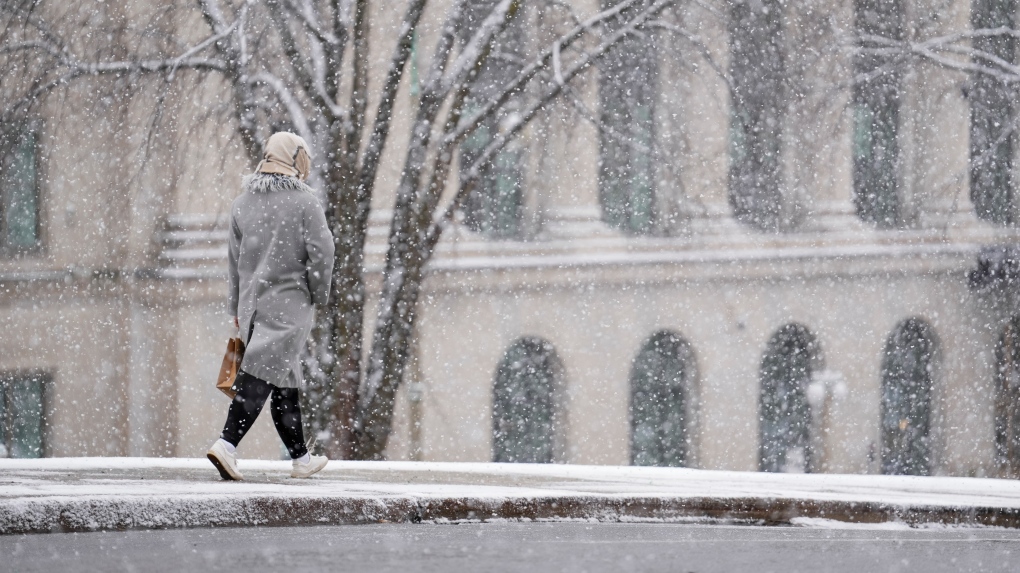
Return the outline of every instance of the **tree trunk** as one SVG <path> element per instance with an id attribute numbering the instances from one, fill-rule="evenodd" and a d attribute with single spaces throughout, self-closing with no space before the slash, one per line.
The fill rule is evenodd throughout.
<path id="1" fill-rule="evenodd" d="M 418 240 L 412 245 L 407 245 L 394 265 L 394 271 L 387 273 L 381 299 L 386 302 L 380 309 L 380 316 L 373 339 L 372 354 L 366 375 L 366 394 L 362 398 L 359 410 L 360 431 L 356 454 L 359 459 L 378 460 L 384 459 L 387 442 L 391 431 L 396 392 L 402 380 L 409 357 L 409 351 L 416 315 L 416 306 L 424 275 L 423 271 L 429 257 L 419 250 L 422 241 Z M 414 230 L 415 234 L 421 236 L 420 230 Z"/>
<path id="2" fill-rule="evenodd" d="M 355 412 L 361 375 L 365 294 L 363 267 L 364 242 L 367 224 L 357 216 L 357 177 L 350 163 L 337 161 L 329 171 L 327 183 L 327 220 L 336 245 L 330 304 L 325 311 L 324 322 L 332 329 L 328 346 L 330 353 L 334 358 L 328 370 L 330 391 L 328 422 L 330 438 L 324 446 L 325 454 L 334 459 L 349 459 L 353 458 Z"/>

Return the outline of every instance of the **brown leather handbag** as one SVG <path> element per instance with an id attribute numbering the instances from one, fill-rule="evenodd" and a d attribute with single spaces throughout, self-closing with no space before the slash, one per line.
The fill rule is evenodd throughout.
<path id="1" fill-rule="evenodd" d="M 228 340 L 227 348 L 223 358 L 217 382 L 216 387 L 232 399 L 237 393 L 231 389 L 240 368 L 244 353 L 244 344 L 240 338 L 235 337 Z"/>

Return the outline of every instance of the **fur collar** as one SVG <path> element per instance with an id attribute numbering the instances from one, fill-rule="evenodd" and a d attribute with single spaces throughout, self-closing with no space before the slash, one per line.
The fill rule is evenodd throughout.
<path id="1" fill-rule="evenodd" d="M 258 172 L 247 175 L 243 178 L 242 182 L 244 190 L 256 193 L 265 193 L 281 191 L 301 191 L 313 193 L 312 189 L 306 184 L 296 177 L 274 174 L 259 173 Z"/>

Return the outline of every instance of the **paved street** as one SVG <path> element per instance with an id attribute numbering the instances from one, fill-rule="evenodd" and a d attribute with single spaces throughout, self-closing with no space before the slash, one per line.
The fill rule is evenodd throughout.
<path id="1" fill-rule="evenodd" d="M 789 573 L 803 571 L 860 572 L 991 572 L 1020 570 L 1020 531 L 999 529 L 921 529 L 899 530 L 656 524 L 542 523 L 490 523 L 450 525 L 421 524 L 263 528 L 238 528 L 51 534 L 0 537 L 0 570 L 21 572 L 48 571 L 223 571 L 250 573 L 266 571 L 322 571 L 411 572 L 415 571 L 614 572 L 624 571 Z"/>

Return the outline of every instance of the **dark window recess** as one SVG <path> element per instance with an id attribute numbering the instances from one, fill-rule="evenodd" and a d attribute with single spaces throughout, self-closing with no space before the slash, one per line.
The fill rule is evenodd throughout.
<path id="1" fill-rule="evenodd" d="M 785 69 L 782 22 L 783 6 L 778 0 L 739 0 L 731 4 L 730 31 L 731 62 L 730 69 L 733 86 L 730 144 L 729 197 L 737 219 L 762 230 L 780 231 L 782 202 L 781 185 L 781 133 L 784 120 Z"/>
<path id="2" fill-rule="evenodd" d="M 554 440 L 557 429 L 556 387 L 561 366 L 551 345 L 543 340 L 532 338 L 525 338 L 512 345 L 507 351 L 496 373 L 493 401 L 493 462 L 533 463 L 550 463 L 554 461 Z"/>
<path id="3" fill-rule="evenodd" d="M 47 375 L 35 373 L 0 373 L 0 446 L 0 457 L 23 458 L 38 458 L 44 455 L 44 388 L 50 382 Z"/>
<path id="4" fill-rule="evenodd" d="M 995 396 L 995 441 L 996 463 L 1000 478 L 1016 479 L 1020 478 L 1020 316 L 1015 316 L 1003 331 L 996 349 L 997 368 L 997 380 Z"/>
<path id="5" fill-rule="evenodd" d="M 992 288 L 1013 288 L 1020 283 L 1020 246 L 1009 245 L 1007 246 L 994 246 L 982 248 L 978 255 L 976 268 L 968 274 L 971 287 L 980 290 Z"/>
<path id="6" fill-rule="evenodd" d="M 813 371 L 814 358 L 817 352 L 815 339 L 805 327 L 793 324 L 782 327 L 769 341 L 761 365 L 760 378 L 759 417 L 760 425 L 759 470 L 767 472 L 788 472 L 801 473 L 812 471 L 813 455 L 811 447 L 811 414 L 807 393 Z"/>
<path id="7" fill-rule="evenodd" d="M 882 364 L 882 474 L 929 475 L 931 471 L 931 447 L 930 443 L 931 399 L 936 342 L 933 330 L 929 325 L 919 319 L 910 319 L 900 324 L 890 336 L 887 342 Z"/>
<path id="8" fill-rule="evenodd" d="M 974 73 L 968 95 L 971 107 L 970 140 L 970 176 L 971 196 L 977 215 L 984 220 L 1001 225 L 1015 225 L 1018 221 L 1014 196 L 1012 172 L 1016 141 L 1015 133 L 1017 120 L 1014 88 L 987 74 Z M 1017 0 L 973 0 L 971 11 L 973 29 L 1014 28 L 1017 8 Z M 976 36 L 973 40 L 974 49 L 990 54 L 1006 62 L 1016 63 L 1017 40 L 1014 36 L 998 35 L 994 36 Z M 981 66 L 981 61 L 974 62 Z"/>
<path id="9" fill-rule="evenodd" d="M 693 356 L 689 344 L 675 333 L 662 332 L 653 336 L 644 346 L 634 362 L 631 374 L 631 464 L 646 466 L 686 466 L 688 462 L 690 437 L 688 408 L 690 399 L 690 387 L 694 369 Z"/>
<path id="10" fill-rule="evenodd" d="M 38 144 L 36 130 L 28 127 L 20 127 L 0 133 L 0 253 L 14 254 L 35 249 L 40 245 L 38 156 Z"/>
<path id="11" fill-rule="evenodd" d="M 902 67 L 894 56 L 867 52 L 881 48 L 881 44 L 864 40 L 861 46 L 862 52 L 855 59 L 854 67 L 857 78 L 852 90 L 853 112 L 853 180 L 855 204 L 860 218 L 881 228 L 894 228 L 900 224 L 900 207 L 899 190 L 901 179 L 900 151 L 898 140 L 902 75 Z M 880 36 L 894 40 L 903 40 L 904 14 L 902 0 L 856 0 L 855 5 L 855 24 L 858 34 L 865 36 Z"/>
<path id="12" fill-rule="evenodd" d="M 524 151 L 519 141 L 512 139 L 479 169 L 479 178 L 464 204 L 465 223 L 472 230 L 492 238 L 513 239 L 522 236 L 524 198 L 523 177 Z M 524 56 L 524 40 L 523 15 L 518 11 L 495 41 L 485 62 L 471 83 L 464 107 L 464 117 L 468 117 L 501 93 L 523 68 Z M 460 163 L 461 181 L 465 179 L 472 167 L 488 146 L 517 119 L 518 111 L 515 103 L 512 99 L 508 104 L 484 121 L 460 146 Z M 481 0 L 469 3 L 461 27 L 461 42 L 468 42 L 495 5 L 494 0 Z"/>
<path id="13" fill-rule="evenodd" d="M 600 67 L 600 144 L 599 189 L 603 218 L 606 223 L 627 233 L 646 234 L 653 232 L 656 220 L 655 203 L 655 103 L 657 91 L 657 53 L 653 36 L 645 34 L 629 36 L 607 54 Z"/>

